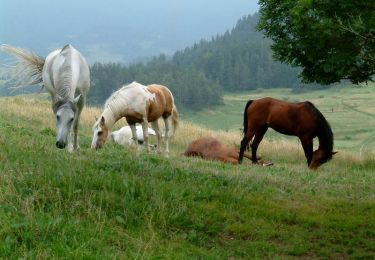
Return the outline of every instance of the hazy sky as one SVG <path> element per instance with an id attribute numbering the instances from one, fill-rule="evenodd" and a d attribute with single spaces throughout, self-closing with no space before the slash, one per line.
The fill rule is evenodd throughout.
<path id="1" fill-rule="evenodd" d="M 91 61 L 102 60 L 128 61 L 161 53 L 171 54 L 176 50 L 184 48 L 203 38 L 208 38 L 232 28 L 238 19 L 247 14 L 252 14 L 258 10 L 257 0 L 228 0 L 224 1 L 212 0 L 117 0 L 66 0 L 62 1 L 48 0 L 0 0 L 0 43 L 6 43 L 29 48 L 45 55 L 50 51 L 69 42 L 82 51 Z"/>

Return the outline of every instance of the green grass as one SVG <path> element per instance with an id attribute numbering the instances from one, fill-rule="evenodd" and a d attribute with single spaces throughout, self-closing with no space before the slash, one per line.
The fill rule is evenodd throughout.
<path id="1" fill-rule="evenodd" d="M 367 86 L 355 87 L 351 85 L 345 87 L 339 86 L 328 89 L 319 90 L 302 93 L 294 93 L 289 89 L 263 89 L 240 93 L 230 94 L 224 95 L 224 105 L 197 112 L 187 111 L 182 113 L 185 119 L 195 123 L 212 129 L 233 130 L 239 131 L 242 127 L 243 117 L 243 110 L 247 100 L 269 96 L 291 102 L 299 102 L 307 100 L 313 102 L 324 115 L 330 123 L 334 133 L 336 149 L 345 150 L 349 150 L 356 153 L 364 152 L 375 151 L 375 108 L 374 104 L 375 96 L 375 84 L 371 84 Z M 293 140 L 297 143 L 296 138 L 289 138 L 279 134 L 270 129 L 265 136 L 266 139 L 276 140 L 283 139 Z"/>
<path id="2" fill-rule="evenodd" d="M 266 155 L 274 160 L 275 166 L 267 168 L 253 166 L 249 163 L 239 166 L 235 166 L 180 156 L 182 143 L 172 143 L 172 156 L 168 159 L 160 155 L 140 153 L 111 144 L 97 152 L 89 149 L 91 138 L 90 123 L 83 120 L 80 153 L 69 154 L 54 147 L 55 132 L 49 104 L 43 101 L 27 102 L 17 98 L 12 100 L 17 105 L 13 108 L 5 109 L 8 103 L 1 99 L 0 105 L 3 109 L 0 116 L 0 258 L 85 258 L 106 259 L 110 258 L 131 259 L 224 259 L 231 257 L 237 259 L 264 258 L 375 258 L 375 161 L 372 157 L 361 160 L 341 155 L 316 171 L 307 170 L 302 154 L 281 153 L 278 149 Z M 36 115 L 24 116 L 21 111 L 30 111 L 37 106 L 45 108 L 45 116 Z"/>

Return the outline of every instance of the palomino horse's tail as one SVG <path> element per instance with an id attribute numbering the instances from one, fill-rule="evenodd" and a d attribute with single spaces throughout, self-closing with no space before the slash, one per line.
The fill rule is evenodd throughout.
<path id="1" fill-rule="evenodd" d="M 179 114 L 177 109 L 175 105 L 173 105 L 172 116 L 173 133 L 173 137 L 175 133 L 175 132 L 178 127 L 179 123 Z"/>
<path id="2" fill-rule="evenodd" d="M 15 83 L 15 87 L 22 87 L 37 84 L 42 82 L 42 71 L 45 61 L 45 59 L 41 57 L 36 54 L 24 49 L 18 48 L 13 47 L 8 45 L 1 45 L 1 50 L 16 57 L 17 59 L 15 66 L 10 70 L 10 74 L 11 78 Z"/>

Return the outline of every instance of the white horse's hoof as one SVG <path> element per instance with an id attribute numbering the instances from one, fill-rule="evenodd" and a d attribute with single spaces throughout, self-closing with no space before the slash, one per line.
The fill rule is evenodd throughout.
<path id="1" fill-rule="evenodd" d="M 73 153 L 74 152 L 74 148 L 73 144 L 68 144 L 68 148 L 67 148 L 69 153 Z"/>

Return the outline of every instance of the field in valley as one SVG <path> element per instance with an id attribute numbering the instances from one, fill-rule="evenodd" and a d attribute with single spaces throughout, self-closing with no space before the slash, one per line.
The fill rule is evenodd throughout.
<path id="1" fill-rule="evenodd" d="M 97 108 L 84 109 L 80 131 L 81 151 L 72 155 L 54 147 L 55 134 L 53 114 L 48 101 L 20 97 L 0 98 L 0 258 L 70 258 L 191 259 L 305 258 L 375 258 L 375 158 L 373 153 L 375 142 L 375 89 L 367 88 L 346 88 L 295 94 L 287 90 L 266 90 L 225 96 L 225 106 L 196 113 L 183 111 L 181 126 L 172 142 L 170 159 L 154 154 L 137 153 L 134 148 L 124 148 L 111 143 L 98 152 L 89 149 L 94 116 L 101 113 Z M 189 142 L 200 136 L 214 136 L 233 146 L 238 144 L 241 137 L 242 111 L 248 97 L 255 99 L 262 96 L 272 96 L 291 101 L 312 100 L 331 123 L 335 136 L 335 146 L 339 152 L 334 159 L 314 172 L 307 169 L 302 149 L 296 140 L 270 132 L 260 146 L 260 155 L 276 164 L 271 167 L 252 166 L 249 161 L 239 167 L 193 158 L 186 158 L 181 155 Z"/>

